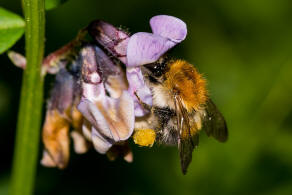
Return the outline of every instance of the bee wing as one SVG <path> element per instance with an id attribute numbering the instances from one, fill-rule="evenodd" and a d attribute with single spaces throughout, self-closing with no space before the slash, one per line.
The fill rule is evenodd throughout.
<path id="1" fill-rule="evenodd" d="M 199 138 L 198 134 L 192 136 L 190 130 L 191 129 L 187 111 L 185 109 L 182 104 L 181 98 L 179 96 L 175 96 L 175 106 L 177 117 L 177 122 L 179 134 L 178 142 L 178 146 L 180 155 L 181 168 L 184 175 L 185 173 L 186 175 L 187 169 L 192 160 L 192 153 L 194 149 L 199 143 Z"/>
<path id="2" fill-rule="evenodd" d="M 206 114 L 203 121 L 203 128 L 208 136 L 212 136 L 213 137 L 217 140 L 221 142 L 225 142 L 228 138 L 228 132 L 226 122 L 223 116 L 211 99 L 209 99 L 206 104 Z"/>
<path id="3" fill-rule="evenodd" d="M 197 134 L 192 137 L 187 138 L 185 139 L 181 139 L 179 142 L 179 151 L 180 155 L 181 169 L 184 175 L 185 173 L 186 175 L 187 169 L 192 160 L 192 153 L 195 147 L 198 146 L 199 142 L 199 135 Z"/>

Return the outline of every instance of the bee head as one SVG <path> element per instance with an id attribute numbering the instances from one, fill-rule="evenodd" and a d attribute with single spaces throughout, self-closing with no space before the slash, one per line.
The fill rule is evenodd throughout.
<path id="1" fill-rule="evenodd" d="M 151 83 L 158 83 L 160 80 L 161 82 L 162 77 L 167 71 L 169 68 L 168 69 L 168 64 L 169 64 L 171 60 L 170 60 L 165 56 L 161 56 L 156 62 L 144 65 L 142 68 L 142 70 L 144 74 L 148 79 Z"/>

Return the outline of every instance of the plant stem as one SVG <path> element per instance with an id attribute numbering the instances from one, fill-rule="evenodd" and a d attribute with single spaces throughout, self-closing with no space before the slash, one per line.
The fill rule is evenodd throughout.
<path id="1" fill-rule="evenodd" d="M 23 74 L 23 78 L 22 85 L 20 105 L 17 127 L 17 133 L 15 143 L 15 148 L 11 182 L 10 191 L 11 195 L 29 195 L 33 193 L 34 182 L 36 173 L 38 154 L 38 150 L 40 135 L 41 116 L 43 100 L 43 84 L 44 78 L 41 74 L 41 66 L 44 53 L 44 37 L 45 21 L 44 0 L 23 0 L 23 8 L 26 22 L 25 39 L 25 44 L 27 64 L 26 68 Z"/>

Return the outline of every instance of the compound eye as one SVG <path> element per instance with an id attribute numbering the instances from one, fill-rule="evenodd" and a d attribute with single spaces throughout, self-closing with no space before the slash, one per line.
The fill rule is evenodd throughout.
<path id="1" fill-rule="evenodd" d="M 153 63 L 148 64 L 144 65 L 152 74 L 152 76 L 157 77 L 159 77 L 163 75 L 166 70 L 167 58 L 165 57 L 161 57 L 160 59 Z"/>

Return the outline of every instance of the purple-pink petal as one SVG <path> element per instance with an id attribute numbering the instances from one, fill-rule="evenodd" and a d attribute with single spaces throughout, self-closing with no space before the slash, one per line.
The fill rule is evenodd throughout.
<path id="1" fill-rule="evenodd" d="M 152 63 L 156 61 L 166 52 L 171 48 L 176 45 L 176 43 L 164 37 L 150 33 L 143 32 L 139 32 L 131 36 L 131 37 L 128 44 L 127 51 L 127 67 L 131 67 L 140 66 L 146 64 Z"/>
<path id="2" fill-rule="evenodd" d="M 88 83 L 83 82 L 82 87 L 82 96 L 89 100 L 94 102 L 95 101 L 100 101 L 104 99 L 106 95 L 103 83 L 98 84 L 94 84 Z"/>
<path id="3" fill-rule="evenodd" d="M 128 139 L 131 135 L 133 131 L 134 127 L 135 118 L 134 111 L 134 103 L 131 97 L 126 90 L 124 91 L 120 98 L 114 99 L 115 98 L 106 97 L 99 101 L 92 102 L 84 97 L 81 100 L 80 104 L 78 105 L 78 109 L 83 115 L 90 123 L 99 133 L 101 135 L 106 139 L 113 140 L 111 141 L 115 142 Z"/>
<path id="4" fill-rule="evenodd" d="M 137 94 L 141 101 L 151 106 L 152 106 L 152 95 L 150 90 L 145 83 L 144 80 L 140 67 L 135 67 L 133 68 L 127 68 L 127 79 L 129 83 L 129 88 L 128 90 L 134 101 L 135 115 L 139 117 L 144 115 L 149 112 L 143 108 L 136 96 L 135 93 Z"/>
<path id="5" fill-rule="evenodd" d="M 187 34 L 187 29 L 186 25 L 183 21 L 178 18 L 172 16 L 164 15 L 159 15 L 152 17 L 150 20 L 150 24 L 153 33 L 170 39 L 173 41 L 178 43 L 184 40 Z"/>
<path id="6" fill-rule="evenodd" d="M 126 63 L 126 50 L 129 38 L 128 34 L 124 32 L 124 31 L 117 28 L 110 24 L 100 20 L 96 20 L 91 23 L 88 27 L 89 34 L 98 42 L 116 57 L 120 59 L 123 63 Z"/>
<path id="7" fill-rule="evenodd" d="M 93 145 L 96 151 L 97 151 L 101 154 L 105 154 L 111 147 L 113 144 L 112 142 L 107 139 L 106 139 L 100 134 L 98 130 L 96 130 L 93 126 L 91 132 L 91 139 L 93 143 Z"/>
<path id="8" fill-rule="evenodd" d="M 53 109 L 57 109 L 60 113 L 64 113 L 68 108 L 72 106 L 73 100 L 74 90 L 73 92 L 74 86 L 74 79 L 72 75 L 65 69 L 61 69 L 57 74 L 54 86 L 51 92 L 51 97 L 48 103 L 48 109 L 53 110 Z"/>

